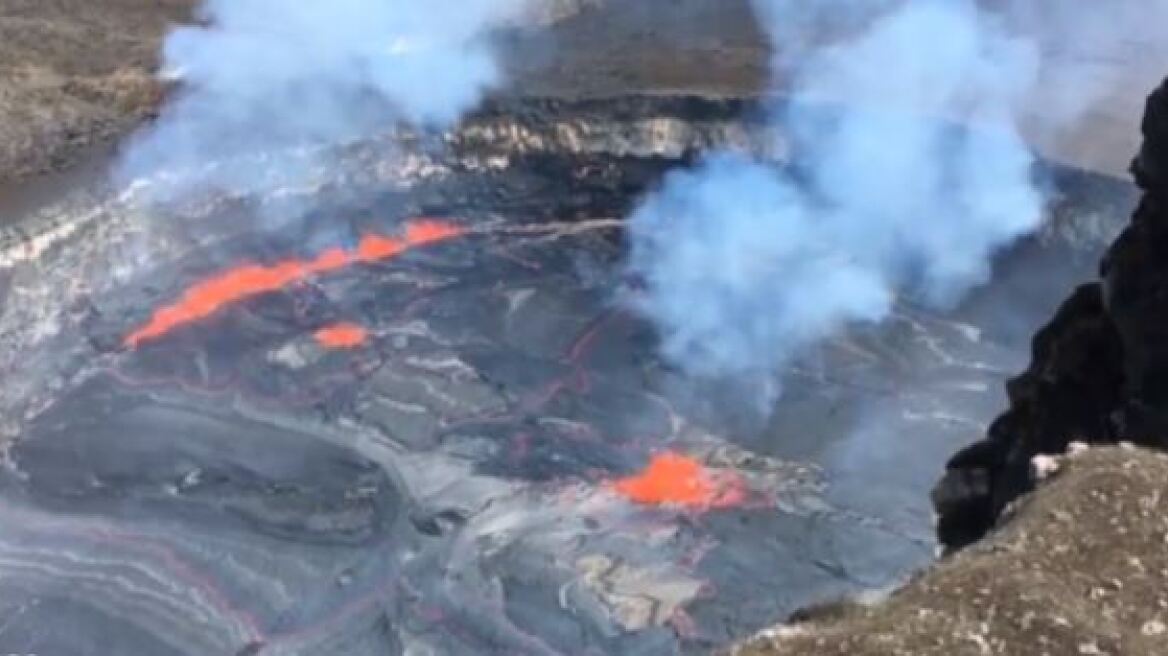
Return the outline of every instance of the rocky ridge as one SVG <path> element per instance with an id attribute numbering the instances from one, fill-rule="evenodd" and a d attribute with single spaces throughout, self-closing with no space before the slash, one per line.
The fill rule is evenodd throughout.
<path id="1" fill-rule="evenodd" d="M 1028 471 L 1034 455 L 1062 453 L 1072 440 L 1105 445 L 1122 440 L 1153 447 L 1163 447 L 1168 433 L 1168 273 L 1168 262 L 1156 256 L 1168 245 L 1168 80 L 1149 97 L 1142 127 L 1144 142 L 1130 169 L 1144 194 L 1131 221 L 1106 253 L 1100 266 L 1100 280 L 1078 286 L 1033 341 L 1031 365 L 1006 385 L 1011 407 L 992 423 L 984 439 L 958 452 L 948 463 L 945 475 L 934 490 L 933 501 L 939 516 L 938 537 L 951 550 L 968 544 L 984 535 L 1011 501 L 1032 488 Z"/>

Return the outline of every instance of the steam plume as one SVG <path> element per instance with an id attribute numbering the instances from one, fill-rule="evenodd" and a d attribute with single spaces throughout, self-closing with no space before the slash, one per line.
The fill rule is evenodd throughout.
<path id="1" fill-rule="evenodd" d="M 632 215 L 630 268 L 648 287 L 633 303 L 660 327 L 665 355 L 698 375 L 768 377 L 801 350 L 854 322 L 877 322 L 887 315 L 896 296 L 908 294 L 930 303 L 945 305 L 988 278 L 990 259 L 997 249 L 1036 228 L 1040 220 L 1043 198 L 1031 180 L 1033 159 L 1014 126 L 1015 111 L 1035 82 L 1040 54 L 1031 42 L 1014 37 L 971 1 L 926 0 L 895 2 L 756 0 L 758 11 L 776 46 L 775 71 L 783 71 L 793 101 L 774 116 L 793 141 L 798 172 L 784 171 L 731 154 L 714 155 L 692 171 L 675 173 Z M 816 32 L 829 28 L 852 34 L 844 42 L 824 47 Z M 840 26 L 840 16 L 855 24 Z"/>
<path id="2" fill-rule="evenodd" d="M 527 0 L 232 0 L 204 0 L 200 25 L 175 30 L 164 45 L 165 70 L 183 80 L 183 89 L 152 128 L 131 144 L 119 171 L 126 179 L 163 170 L 181 182 L 167 191 L 178 193 L 216 187 L 238 192 L 259 191 L 298 181 L 314 163 L 312 148 L 387 130 L 393 118 L 439 127 L 454 120 L 471 107 L 501 76 L 484 35 L 491 27 L 520 13 Z M 239 161 L 239 155 L 267 155 L 279 164 L 261 166 L 253 159 Z"/>

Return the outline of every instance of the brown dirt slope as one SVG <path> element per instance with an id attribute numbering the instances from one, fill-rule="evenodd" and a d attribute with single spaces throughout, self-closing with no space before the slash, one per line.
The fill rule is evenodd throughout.
<path id="1" fill-rule="evenodd" d="M 1168 516 L 1162 510 L 1168 494 L 1168 455 L 1129 448 L 1100 448 L 1057 460 L 1063 471 L 1037 492 L 1020 500 L 996 535 L 942 562 L 877 605 L 839 604 L 820 608 L 809 621 L 776 629 L 734 652 L 740 656 L 873 656 L 877 655 L 964 656 L 1163 655 L 1168 649 Z"/>
<path id="2" fill-rule="evenodd" d="M 541 0 L 560 9 L 549 30 L 520 33 L 502 49 L 516 94 L 576 97 L 600 97 L 637 93 L 672 93 L 740 96 L 757 94 L 765 89 L 769 74 L 770 45 L 757 24 L 749 0 Z"/>
<path id="3" fill-rule="evenodd" d="M 168 25 L 188 17 L 197 0 L 0 0 L 0 182 L 69 166 L 88 145 L 107 142 L 123 134 L 156 106 L 159 90 L 149 74 L 155 63 L 158 44 Z M 678 92 L 734 95 L 755 94 L 766 86 L 770 47 L 755 23 L 749 0 L 535 0 L 535 7 L 555 22 L 550 30 L 517 32 L 501 46 L 512 81 L 510 93 L 579 96 Z M 1046 107 L 1056 99 L 1037 96 L 1025 119 L 1027 136 L 1050 158 L 1120 176 L 1133 149 L 1142 95 L 1168 62 L 1168 45 L 1160 42 L 1135 44 L 1113 61 L 1091 62 L 1105 92 L 1092 106 L 1084 122 L 1054 135 L 1044 128 Z M 1052 71 L 1083 64 L 1056 53 L 1048 53 Z M 1127 6 L 1142 0 L 1117 0 Z"/>
<path id="4" fill-rule="evenodd" d="M 159 91 L 151 76 L 161 38 L 168 25 L 189 15 L 192 0 L 0 0 L 0 180 L 13 180 L 65 166 L 90 145 L 107 141 L 131 127 L 155 106 Z"/>
<path id="5" fill-rule="evenodd" d="M 72 165 L 89 146 L 108 143 L 127 132 L 155 109 L 161 92 L 153 77 L 160 42 L 170 25 L 187 19 L 198 0 L 0 0 L 0 182 L 10 182 Z M 533 5 L 538 25 L 552 20 L 551 30 L 521 30 L 503 39 L 502 50 L 515 94 L 589 96 L 640 92 L 695 91 L 732 94 L 757 91 L 766 75 L 766 45 L 754 24 L 748 0 L 643 0 L 613 3 L 608 0 L 536 0 Z"/>

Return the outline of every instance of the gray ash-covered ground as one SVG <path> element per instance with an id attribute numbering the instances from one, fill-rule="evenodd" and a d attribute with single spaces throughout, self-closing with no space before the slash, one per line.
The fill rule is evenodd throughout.
<path id="1" fill-rule="evenodd" d="M 744 391 L 690 381 L 657 357 L 653 331 L 616 301 L 638 289 L 623 273 L 620 219 L 666 170 L 711 145 L 762 143 L 748 105 L 692 98 L 630 98 L 593 102 L 510 102 L 483 112 L 444 141 L 406 140 L 416 151 L 371 142 L 341 153 L 333 181 L 277 199 L 220 200 L 164 217 L 135 208 L 133 196 L 59 204 L 56 227 L 40 240 L 5 247 L 0 285 L 10 300 L 0 313 L 0 431 L 9 439 L 0 490 L 0 648 L 47 654 L 662 654 L 700 650 L 750 634 L 814 600 L 893 583 L 933 554 L 927 492 L 943 460 L 1001 407 L 1000 383 L 1024 362 L 1026 341 L 1066 282 L 1086 275 L 1132 199 L 1127 185 L 1060 168 L 1050 184 L 1065 191 L 1044 232 L 1002 256 L 995 281 L 947 314 L 902 306 L 889 324 L 836 339 L 788 371 L 778 405 L 760 413 Z M 309 257 L 330 246 L 350 247 L 363 232 L 391 233 L 420 215 L 444 218 L 470 233 L 378 263 L 362 263 L 238 304 L 130 350 L 122 338 L 194 282 L 243 262 Z M 666 449 L 696 456 L 714 471 L 737 473 L 750 491 L 740 504 L 702 511 L 634 505 L 613 492 L 610 481 L 639 471 L 653 452 Z M 370 332 L 368 343 L 351 350 L 324 350 L 312 333 L 335 321 L 358 322 Z M 278 218 L 309 199 L 315 210 L 294 222 Z"/>

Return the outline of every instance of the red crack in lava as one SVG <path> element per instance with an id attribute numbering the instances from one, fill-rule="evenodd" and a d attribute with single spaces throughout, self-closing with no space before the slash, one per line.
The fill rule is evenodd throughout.
<path id="1" fill-rule="evenodd" d="M 176 302 L 156 310 L 149 321 L 126 336 L 123 343 L 126 347 L 135 348 L 146 342 L 158 339 L 178 327 L 207 318 L 226 307 L 253 297 L 280 290 L 314 276 L 338 270 L 357 263 L 367 263 L 391 259 L 413 248 L 455 238 L 466 233 L 463 229 L 447 222 L 431 219 L 418 219 L 406 223 L 403 237 L 391 237 L 370 234 L 363 237 L 355 251 L 333 248 L 324 251 L 311 260 L 288 259 L 271 265 L 244 264 L 212 276 L 187 288 Z"/>

